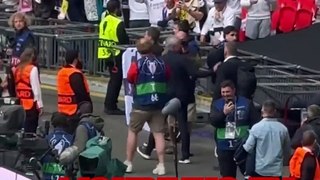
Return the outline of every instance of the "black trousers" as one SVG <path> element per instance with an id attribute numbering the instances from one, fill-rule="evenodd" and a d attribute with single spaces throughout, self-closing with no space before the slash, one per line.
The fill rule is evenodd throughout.
<path id="1" fill-rule="evenodd" d="M 131 20 L 129 23 L 130 28 L 134 28 L 145 27 L 149 27 L 150 25 L 149 20 Z"/>
<path id="2" fill-rule="evenodd" d="M 149 135 L 148 142 L 146 149 L 146 153 L 147 155 L 151 155 L 152 152 L 155 147 L 155 140 L 153 134 L 154 133 L 150 133 Z"/>
<path id="3" fill-rule="evenodd" d="M 36 132 L 38 125 L 39 116 L 39 112 L 36 108 L 36 105 L 34 105 L 30 110 L 26 110 L 26 118 L 24 124 L 24 131 L 28 133 L 36 133 Z"/>
<path id="4" fill-rule="evenodd" d="M 188 103 L 181 102 L 181 108 L 177 115 L 178 125 L 179 130 L 181 135 L 181 147 L 182 159 L 189 159 L 190 155 L 190 134 L 188 124 Z"/>
<path id="5" fill-rule="evenodd" d="M 110 80 L 108 84 L 107 91 L 104 104 L 105 105 L 105 109 L 111 110 L 115 110 L 119 107 L 117 107 L 118 97 L 121 89 L 122 81 L 122 53 L 120 53 L 120 55 L 115 57 L 115 65 L 112 59 L 108 60 L 107 65 L 110 75 Z M 114 72 L 112 71 L 114 67 L 117 67 L 118 71 L 116 72 Z"/>
<path id="6" fill-rule="evenodd" d="M 125 28 L 129 28 L 130 18 L 130 10 L 126 8 L 123 8 L 122 11 L 122 13 L 124 21 Z"/>
<path id="7" fill-rule="evenodd" d="M 234 160 L 234 155 L 235 151 L 233 150 L 221 150 L 217 149 L 218 159 L 220 171 L 220 175 L 223 177 L 232 177 L 236 178 L 237 174 L 237 166 Z M 238 167 L 243 175 L 245 171 L 245 163 L 242 163 L 242 165 Z"/>

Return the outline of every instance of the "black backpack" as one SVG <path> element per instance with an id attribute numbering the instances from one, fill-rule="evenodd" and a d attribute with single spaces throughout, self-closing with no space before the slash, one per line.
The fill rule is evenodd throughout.
<path id="1" fill-rule="evenodd" d="M 240 66 L 238 67 L 237 74 L 237 89 L 238 95 L 245 97 L 249 99 L 252 99 L 256 89 L 257 85 L 257 81 L 254 67 L 248 63 L 244 62 L 241 62 Z"/>

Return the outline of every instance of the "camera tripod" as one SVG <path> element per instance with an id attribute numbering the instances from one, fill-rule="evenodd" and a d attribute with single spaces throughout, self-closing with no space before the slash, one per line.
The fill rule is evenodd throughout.
<path id="1" fill-rule="evenodd" d="M 177 131 L 178 124 L 177 117 L 172 115 L 169 115 L 167 118 L 168 125 L 169 137 L 170 137 L 173 148 L 174 160 L 175 172 L 175 176 L 178 177 L 178 157 L 177 144 L 178 142 L 177 137 L 178 129 Z"/>

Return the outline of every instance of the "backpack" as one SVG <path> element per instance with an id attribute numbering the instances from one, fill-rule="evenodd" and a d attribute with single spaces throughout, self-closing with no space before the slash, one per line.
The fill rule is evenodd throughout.
<path id="1" fill-rule="evenodd" d="M 81 176 L 91 177 L 95 177 L 100 176 L 106 177 L 109 179 L 113 177 L 120 177 L 124 176 L 127 167 L 122 162 L 117 159 L 111 157 L 112 147 L 112 142 L 110 138 L 105 136 L 96 136 L 88 141 L 86 145 L 86 150 L 79 154 L 79 162 L 80 172 Z"/>
<path id="2" fill-rule="evenodd" d="M 89 139 L 90 139 L 98 135 L 99 135 L 103 128 L 104 124 L 104 119 L 99 116 L 98 116 L 91 114 L 84 114 L 80 116 L 80 120 L 79 125 L 83 125 L 87 130 L 88 134 L 87 134 Z M 84 119 L 87 118 L 91 119 L 91 121 L 81 121 L 82 120 Z M 92 123 L 92 119 L 93 121 L 95 123 Z"/>
<path id="3" fill-rule="evenodd" d="M 256 89 L 257 85 L 257 81 L 254 67 L 247 63 L 243 62 L 241 62 L 242 64 L 238 67 L 237 72 L 237 89 L 238 95 L 245 97 L 249 99 L 252 99 Z"/>

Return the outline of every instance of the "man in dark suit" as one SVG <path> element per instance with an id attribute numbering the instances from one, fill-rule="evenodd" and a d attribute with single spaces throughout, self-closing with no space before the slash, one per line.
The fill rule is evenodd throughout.
<path id="1" fill-rule="evenodd" d="M 215 48 L 214 47 L 212 51 L 210 51 L 207 57 L 207 64 L 209 68 L 209 69 L 213 69 L 216 65 L 217 66 L 224 61 L 225 58 L 224 53 L 224 45 L 226 42 L 230 42 L 237 41 L 237 36 L 238 32 L 236 28 L 233 26 L 226 26 L 223 31 L 224 41 L 222 42 Z M 212 77 L 212 83 L 214 84 L 216 79 L 215 74 Z"/>
<path id="2" fill-rule="evenodd" d="M 213 96 L 213 100 L 215 100 L 221 97 L 220 88 L 220 83 L 226 80 L 231 80 L 236 86 L 237 82 L 237 71 L 239 67 L 242 63 L 240 59 L 237 56 L 237 47 L 235 42 L 226 42 L 224 48 L 224 54 L 225 58 L 223 62 L 217 69 L 216 74 L 216 79 Z"/>
<path id="3" fill-rule="evenodd" d="M 171 98 L 178 98 L 181 102 L 181 109 L 177 116 L 178 123 L 181 136 L 182 145 L 181 146 L 182 156 L 178 163 L 186 164 L 190 163 L 190 156 L 192 156 L 190 153 L 190 135 L 187 121 L 188 111 L 188 104 L 192 103 L 194 99 L 194 89 L 192 86 L 193 80 L 189 77 L 194 77 L 192 78 L 207 76 L 213 73 L 212 71 L 201 71 L 195 66 L 193 61 L 186 56 L 181 54 L 181 42 L 178 38 L 174 37 L 170 37 L 166 41 L 166 45 L 165 50 L 167 53 L 163 57 L 164 60 L 169 67 L 172 73 L 168 83 L 168 93 Z"/>

